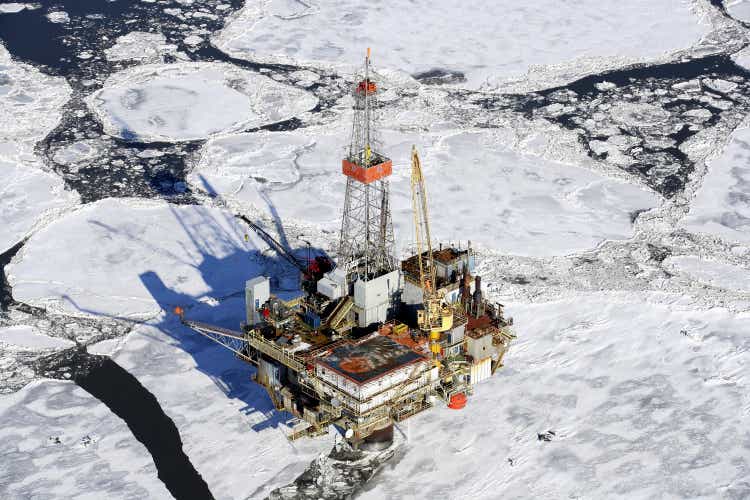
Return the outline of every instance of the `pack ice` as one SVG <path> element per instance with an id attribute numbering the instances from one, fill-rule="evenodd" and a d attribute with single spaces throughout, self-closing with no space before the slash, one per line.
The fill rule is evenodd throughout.
<path id="1" fill-rule="evenodd" d="M 750 243 L 750 200 L 747 195 L 750 190 L 750 128 L 738 128 L 732 135 L 729 143 L 719 157 L 709 162 L 709 168 L 692 202 L 687 216 L 681 221 L 680 225 L 691 231 L 713 235 L 733 242 Z"/>
<path id="2" fill-rule="evenodd" d="M 366 5 L 354 0 L 309 3 L 280 0 L 262 1 L 252 0 L 247 2 L 238 16 L 213 38 L 213 44 L 234 57 L 260 62 L 295 64 L 358 64 L 367 45 L 375 48 L 380 67 L 400 70 L 413 74 L 439 68 L 465 73 L 468 87 L 476 87 L 489 80 L 523 76 L 531 67 L 558 63 L 584 57 L 648 59 L 692 45 L 709 29 L 691 11 L 691 3 L 680 0 L 639 0 L 624 2 L 579 1 L 573 4 L 554 0 L 543 0 L 534 2 L 436 1 L 389 2 Z"/>
<path id="3" fill-rule="evenodd" d="M 603 177 L 588 170 L 521 153 L 504 145 L 504 134 L 495 132 L 447 131 L 443 133 L 418 133 L 383 130 L 383 150 L 388 152 L 395 163 L 390 185 L 394 225 L 400 245 L 407 244 L 413 239 L 411 196 L 408 170 L 409 152 L 413 143 L 420 145 L 430 201 L 431 231 L 436 239 L 446 239 L 458 234 L 471 234 L 475 241 L 507 253 L 538 256 L 558 255 L 591 248 L 604 239 L 625 239 L 632 235 L 631 214 L 651 208 L 659 203 L 654 193 L 628 183 Z M 241 206 L 251 204 L 269 216 L 279 217 L 284 223 L 303 222 L 334 230 L 339 227 L 346 181 L 340 170 L 348 131 L 344 127 L 228 136 L 208 141 L 198 164 L 187 179 L 199 189 L 217 192 Z"/>
<path id="4" fill-rule="evenodd" d="M 244 130 L 282 121 L 312 109 L 318 100 L 308 92 L 279 83 L 264 75 L 221 63 L 182 63 L 178 64 L 157 64 L 137 66 L 112 75 L 105 83 L 104 87 L 86 100 L 102 122 L 107 133 L 130 141 L 143 142 L 199 140 L 223 132 Z"/>
<path id="5" fill-rule="evenodd" d="M 258 248 L 255 240 L 243 241 L 245 229 L 240 227 L 228 212 L 199 206 L 171 206 L 167 202 L 110 198 L 86 206 L 55 221 L 31 237 L 14 262 L 5 268 L 16 300 L 73 315 L 100 315 L 139 319 L 153 316 L 163 309 L 228 295 L 243 289 L 244 280 L 261 272 L 262 268 L 257 262 L 264 247 Z M 58 251 L 62 248 L 76 251 Z"/>
<path id="6" fill-rule="evenodd" d="M 0 253 L 4 252 L 29 235 L 35 226 L 52 217 L 56 212 L 76 204 L 79 200 L 76 193 L 65 190 L 63 181 L 57 176 L 43 170 L 41 161 L 34 153 L 34 144 L 46 136 L 59 122 L 64 104 L 70 96 L 70 88 L 63 79 L 47 76 L 35 68 L 12 60 L 4 46 L 0 43 L 0 228 Z"/>

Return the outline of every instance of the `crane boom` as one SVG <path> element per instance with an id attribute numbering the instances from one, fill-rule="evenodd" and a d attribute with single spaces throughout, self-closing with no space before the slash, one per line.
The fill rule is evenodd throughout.
<path id="1" fill-rule="evenodd" d="M 421 329 L 430 335 L 430 348 L 435 359 L 440 352 L 439 342 L 441 333 L 450 329 L 453 324 L 453 311 L 444 301 L 437 288 L 436 268 L 431 243 L 427 197 L 420 159 L 415 146 L 412 147 L 412 168 L 411 177 L 412 199 L 415 228 L 420 285 L 423 297 L 423 309 L 418 312 L 418 323 Z"/>

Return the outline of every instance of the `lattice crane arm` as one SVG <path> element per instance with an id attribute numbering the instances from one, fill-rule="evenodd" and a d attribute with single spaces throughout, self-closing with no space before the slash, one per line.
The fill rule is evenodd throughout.
<path id="1" fill-rule="evenodd" d="M 430 341 L 430 349 L 436 359 L 440 351 L 439 343 L 442 332 L 449 330 L 453 324 L 453 310 L 445 304 L 437 289 L 436 268 L 431 243 L 427 197 L 420 159 L 415 146 L 412 147 L 412 167 L 411 178 L 412 198 L 420 284 L 423 297 L 423 310 L 418 312 L 418 322 L 421 329 L 429 333 Z"/>

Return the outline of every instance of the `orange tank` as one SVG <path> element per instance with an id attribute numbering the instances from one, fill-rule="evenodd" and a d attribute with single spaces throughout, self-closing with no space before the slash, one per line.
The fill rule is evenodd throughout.
<path id="1" fill-rule="evenodd" d="M 368 167 L 363 167 L 346 159 L 342 161 L 342 170 L 344 174 L 366 184 L 376 181 L 391 175 L 392 171 L 392 161 L 388 160 L 378 164 Z"/>
<path id="2" fill-rule="evenodd" d="M 467 396 L 463 393 L 458 393 L 451 396 L 448 406 L 448 408 L 455 409 L 461 409 L 465 407 L 467 402 Z"/>

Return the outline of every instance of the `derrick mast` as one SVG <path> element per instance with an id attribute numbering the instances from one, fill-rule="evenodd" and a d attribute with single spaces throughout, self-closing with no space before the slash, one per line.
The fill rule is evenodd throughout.
<path id="1" fill-rule="evenodd" d="M 374 149 L 374 126 L 377 104 L 378 84 L 370 64 L 370 50 L 368 49 L 362 73 L 358 76 L 353 90 L 354 110 L 351 139 L 347 155 L 342 162 L 342 170 L 347 179 L 339 249 L 338 264 L 345 269 L 349 283 L 359 279 L 367 281 L 378 277 L 397 269 L 393 255 L 394 239 L 389 200 L 389 177 L 392 172 L 392 160 Z"/>

